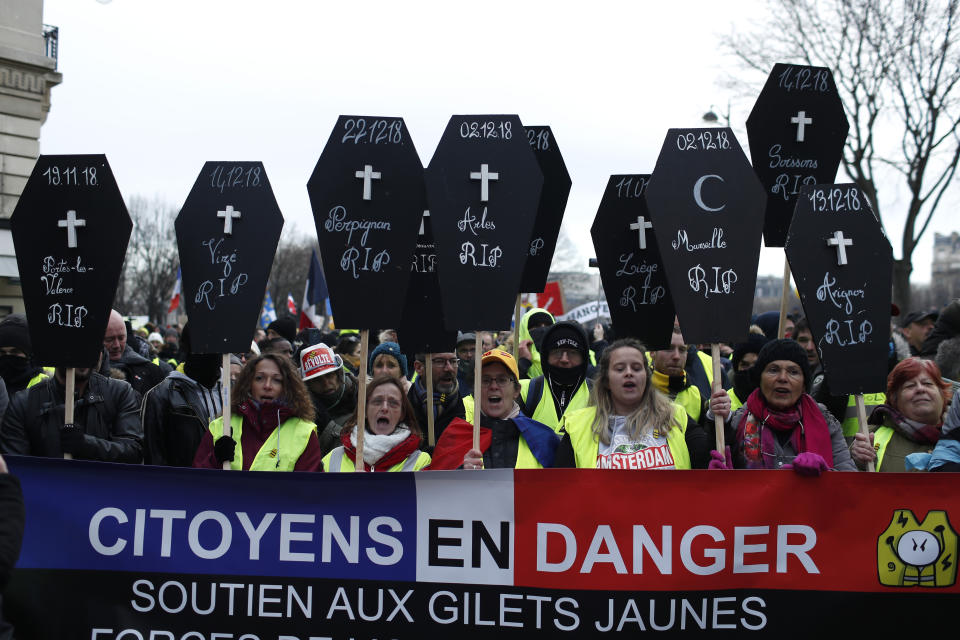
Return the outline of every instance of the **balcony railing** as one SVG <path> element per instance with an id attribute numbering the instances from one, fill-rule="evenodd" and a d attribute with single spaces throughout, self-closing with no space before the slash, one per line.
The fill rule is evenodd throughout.
<path id="1" fill-rule="evenodd" d="M 45 24 L 43 27 L 43 35 L 45 46 L 45 55 L 48 57 L 53 59 L 55 63 L 54 69 L 57 69 L 58 53 L 58 37 L 59 29 L 55 26 Z"/>

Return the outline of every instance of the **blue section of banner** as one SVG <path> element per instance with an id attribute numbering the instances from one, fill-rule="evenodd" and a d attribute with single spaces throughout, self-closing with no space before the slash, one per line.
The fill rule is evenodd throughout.
<path id="1" fill-rule="evenodd" d="M 262 576 L 277 576 L 414 581 L 416 576 L 416 492 L 413 474 L 392 474 L 389 484 L 371 474 L 322 474 L 179 469 L 9 456 L 6 462 L 21 481 L 27 507 L 27 524 L 18 568 L 154 572 Z"/>

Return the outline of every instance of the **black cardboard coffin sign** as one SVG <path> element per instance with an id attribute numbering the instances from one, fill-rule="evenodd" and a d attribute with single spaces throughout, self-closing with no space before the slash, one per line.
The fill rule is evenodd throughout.
<path id="1" fill-rule="evenodd" d="M 785 250 L 831 391 L 836 395 L 881 392 L 886 389 L 892 285 L 892 249 L 867 199 L 855 184 L 819 184 L 801 189 L 787 240 Z"/>
<path id="2" fill-rule="evenodd" d="M 409 257 L 414 246 L 425 206 L 422 164 L 402 117 L 339 116 L 307 185 L 332 306 L 339 326 L 365 329 L 399 326 L 410 274 Z"/>
<path id="3" fill-rule="evenodd" d="M 437 247 L 438 269 L 446 324 L 451 329 L 500 329 L 510 325 L 543 184 L 543 175 L 517 115 L 455 115 L 450 119 L 426 172 L 427 193 Z"/>
<path id="4" fill-rule="evenodd" d="M 195 353 L 245 352 L 249 350 L 284 221 L 261 162 L 210 161 L 205 163 L 182 207 L 175 224 L 182 273 L 183 293 L 191 326 L 191 343 Z"/>
<path id="5" fill-rule="evenodd" d="M 802 186 L 834 182 L 841 158 L 849 126 L 831 71 L 827 68 L 778 63 L 773 67 L 746 123 L 753 166 L 767 193 L 767 205 L 764 223 L 764 240 L 767 247 L 780 247 L 784 245 L 797 197 Z"/>
<path id="6" fill-rule="evenodd" d="M 741 340 L 747 336 L 756 282 L 765 198 L 762 187 L 730 128 L 669 129 L 645 195 L 671 292 L 686 342 L 699 344 Z"/>
<path id="7" fill-rule="evenodd" d="M 452 352 L 455 348 L 457 332 L 445 328 L 439 281 L 436 266 L 436 246 L 433 238 L 431 217 L 429 210 L 424 210 L 410 267 L 411 271 L 408 290 L 403 309 L 403 318 L 398 328 L 400 344 L 406 353 Z"/>
<path id="8" fill-rule="evenodd" d="M 11 226 L 35 362 L 46 366 L 94 367 L 103 348 L 103 340 L 132 228 L 132 223 L 105 155 L 40 155 L 11 217 Z"/>
<path id="9" fill-rule="evenodd" d="M 529 126 L 524 128 L 528 142 L 536 157 L 544 179 L 537 213 L 530 239 L 529 248 L 520 285 L 520 292 L 540 292 L 545 288 L 572 183 L 559 148 L 549 126 Z"/>
<path id="10" fill-rule="evenodd" d="M 644 197 L 650 174 L 631 174 L 610 176 L 591 229 L 591 234 L 598 261 L 604 291 L 609 292 L 608 305 L 614 330 L 618 337 L 632 336 L 638 338 L 650 349 L 666 349 L 670 344 L 675 313 L 653 227 Z"/>

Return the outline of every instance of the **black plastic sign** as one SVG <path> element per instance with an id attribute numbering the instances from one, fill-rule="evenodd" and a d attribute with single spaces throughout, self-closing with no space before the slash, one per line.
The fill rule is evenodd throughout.
<path id="1" fill-rule="evenodd" d="M 801 186 L 834 182 L 841 159 L 849 125 L 831 72 L 828 68 L 777 63 L 771 72 L 746 122 L 751 156 L 756 173 L 767 192 L 767 205 L 764 223 L 764 240 L 767 247 L 783 247 Z"/>
<path id="2" fill-rule="evenodd" d="M 105 155 L 40 155 L 11 217 L 11 228 L 35 361 L 47 366 L 94 367 L 103 348 L 103 340 L 132 228 L 132 223 Z"/>
<path id="3" fill-rule="evenodd" d="M 344 116 L 339 117 L 307 185 L 332 306 L 338 326 L 365 329 L 399 326 L 410 275 L 409 260 L 425 208 L 422 164 L 402 117 Z"/>
<path id="4" fill-rule="evenodd" d="M 881 392 L 886 390 L 892 290 L 892 249 L 868 200 L 855 184 L 819 184 L 803 188 L 798 199 L 785 250 L 831 391 L 837 395 Z"/>
<path id="5" fill-rule="evenodd" d="M 739 342 L 747 336 L 756 282 L 765 199 L 762 187 L 730 128 L 669 129 L 645 195 L 672 296 L 686 340 L 691 343 Z"/>
<path id="6" fill-rule="evenodd" d="M 446 329 L 444 321 L 441 293 L 437 271 L 436 247 L 433 236 L 430 210 L 424 210 L 416 244 L 410 267 L 411 271 L 408 290 L 403 309 L 403 318 L 398 328 L 400 344 L 406 353 L 413 353 L 452 352 L 455 347 L 458 332 Z"/>
<path id="7" fill-rule="evenodd" d="M 426 172 L 427 193 L 437 247 L 438 268 L 445 319 L 448 329 L 495 330 L 509 327 L 540 199 L 543 176 L 519 118 L 515 115 L 455 115 L 450 119 Z"/>
<path id="8" fill-rule="evenodd" d="M 611 175 L 591 229 L 591 233 L 604 289 L 608 294 L 608 305 L 614 330 L 618 337 L 632 336 L 639 339 L 650 349 L 666 349 L 670 345 L 675 312 L 654 230 L 644 196 L 650 178 L 648 174 Z"/>
<path id="9" fill-rule="evenodd" d="M 539 204 L 520 285 L 520 292 L 541 292 L 545 288 L 572 183 L 559 148 L 549 126 L 526 126 L 525 131 L 528 142 L 536 157 L 544 179 Z"/>
<path id="10" fill-rule="evenodd" d="M 195 353 L 246 352 L 250 347 L 253 329 L 256 325 L 284 220 L 261 162 L 210 161 L 205 163 L 176 220 L 175 227 L 181 264 L 183 291 L 191 327 L 191 346 Z"/>

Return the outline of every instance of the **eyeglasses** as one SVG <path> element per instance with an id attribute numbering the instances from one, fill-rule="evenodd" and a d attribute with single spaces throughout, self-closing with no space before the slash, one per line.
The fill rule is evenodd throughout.
<path id="1" fill-rule="evenodd" d="M 394 398 L 384 397 L 373 397 L 369 402 L 370 405 L 374 407 L 380 407 L 385 405 L 391 409 L 399 409 L 402 403 Z"/>
<path id="2" fill-rule="evenodd" d="M 763 372 L 763 374 L 773 377 L 779 376 L 783 370 L 788 377 L 796 379 L 803 377 L 803 371 L 798 367 L 787 367 L 784 369 L 776 365 L 769 365 Z"/>
<path id="3" fill-rule="evenodd" d="M 460 359 L 458 358 L 432 358 L 432 362 L 433 366 L 438 367 L 449 366 L 455 368 L 459 365 Z"/>
<path id="4" fill-rule="evenodd" d="M 513 382 L 513 378 L 503 375 L 495 377 L 485 376 L 481 377 L 481 382 L 483 386 L 490 386 L 494 381 L 500 387 L 504 387 Z"/>

